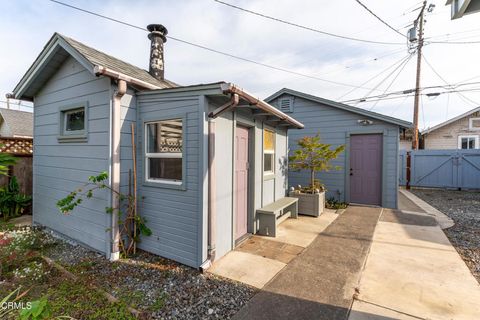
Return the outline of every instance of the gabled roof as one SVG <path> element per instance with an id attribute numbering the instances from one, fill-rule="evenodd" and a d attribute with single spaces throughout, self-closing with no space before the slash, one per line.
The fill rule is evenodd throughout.
<path id="1" fill-rule="evenodd" d="M 168 80 L 159 80 L 150 75 L 147 71 L 102 52 L 88 46 L 71 38 L 55 33 L 45 46 L 35 61 L 22 78 L 13 91 L 14 97 L 18 99 L 22 99 L 31 100 L 35 94 L 43 85 L 58 69 L 69 56 L 73 57 L 94 75 L 98 74 L 98 70 L 108 70 L 126 78 L 130 78 L 135 80 L 135 85 L 143 89 L 155 89 L 170 88 L 178 85 Z"/>
<path id="2" fill-rule="evenodd" d="M 410 128 L 412 125 L 412 123 L 396 118 L 388 116 L 356 107 L 315 96 L 305 93 L 286 88 L 284 88 L 266 98 L 265 101 L 270 102 L 284 94 L 295 96 L 308 100 L 326 105 L 331 107 L 340 109 L 368 117 L 397 125 L 404 128 Z"/>
<path id="3" fill-rule="evenodd" d="M 458 116 L 441 123 L 433 127 L 427 129 L 422 132 L 422 134 L 427 134 L 432 132 L 433 131 L 452 123 L 463 118 L 480 111 L 480 107 L 477 107 L 462 114 Z"/>
<path id="4" fill-rule="evenodd" d="M 8 137 L 33 137 L 33 112 L 28 112 L 16 110 L 0 108 L 0 124 L 2 126 L 6 126 L 9 128 L 3 132 L 9 132 Z"/>

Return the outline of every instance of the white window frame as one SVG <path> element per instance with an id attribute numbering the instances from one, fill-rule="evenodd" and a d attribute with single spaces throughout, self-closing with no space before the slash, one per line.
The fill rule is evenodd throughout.
<path id="1" fill-rule="evenodd" d="M 480 121 L 480 117 L 475 117 L 477 118 L 469 118 L 469 130 L 476 131 L 480 130 L 480 127 L 473 127 L 473 121 Z"/>
<path id="2" fill-rule="evenodd" d="M 477 135 L 460 135 L 462 136 L 458 136 L 458 149 L 467 150 L 473 150 L 473 149 L 462 149 L 462 139 L 465 138 L 473 138 L 475 142 L 475 144 L 474 149 L 480 149 L 479 148 L 479 136 Z"/>
<path id="3" fill-rule="evenodd" d="M 263 140 L 264 138 L 264 132 L 262 141 L 263 142 L 262 146 L 263 152 L 263 168 L 262 168 L 264 177 L 265 176 L 271 176 L 275 175 L 275 163 L 276 143 L 276 134 L 275 130 L 265 128 L 264 131 L 272 132 L 273 136 L 273 150 L 265 150 L 265 145 Z M 271 166 L 272 170 L 270 171 L 265 171 L 265 154 L 272 154 L 271 161 Z"/>
<path id="4" fill-rule="evenodd" d="M 145 182 L 152 184 L 177 186 L 177 187 L 185 185 L 185 154 L 185 150 L 182 146 L 182 152 L 176 153 L 151 153 L 147 152 L 149 144 L 148 137 L 149 139 L 148 130 L 148 125 L 167 121 L 180 120 L 182 124 L 182 143 L 184 146 L 185 132 L 185 119 L 181 117 L 176 117 L 174 118 L 162 119 L 144 122 L 144 137 L 145 151 L 144 153 L 145 157 L 144 161 L 145 167 Z M 178 158 L 182 159 L 182 180 L 170 179 L 153 179 L 149 178 L 150 176 L 150 170 L 149 159 L 153 158 L 167 158 L 171 159 L 174 158 L 178 159 Z"/>

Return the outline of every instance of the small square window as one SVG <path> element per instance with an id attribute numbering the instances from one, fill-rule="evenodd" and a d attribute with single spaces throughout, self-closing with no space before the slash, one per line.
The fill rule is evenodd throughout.
<path id="1" fill-rule="evenodd" d="M 77 105 L 66 107 L 60 108 L 59 113 L 60 113 L 59 126 L 60 127 L 58 139 L 59 142 L 83 142 L 87 141 L 87 124 L 88 120 L 87 113 L 87 102 Z"/>

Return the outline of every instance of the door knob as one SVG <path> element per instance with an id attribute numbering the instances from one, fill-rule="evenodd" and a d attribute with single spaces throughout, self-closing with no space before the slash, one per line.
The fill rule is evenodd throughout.
<path id="1" fill-rule="evenodd" d="M 354 175 L 353 174 L 353 168 L 350 168 L 350 176 Z"/>

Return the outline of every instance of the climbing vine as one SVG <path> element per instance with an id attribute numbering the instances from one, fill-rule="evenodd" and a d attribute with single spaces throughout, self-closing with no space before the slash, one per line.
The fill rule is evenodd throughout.
<path id="1" fill-rule="evenodd" d="M 137 199 L 130 193 L 126 194 L 117 191 L 108 185 L 108 172 L 103 172 L 95 176 L 90 176 L 87 183 L 82 187 L 71 192 L 64 198 L 57 202 L 57 206 L 63 214 L 69 214 L 86 199 L 91 199 L 96 191 L 104 189 L 109 190 L 114 193 L 119 197 L 120 201 L 119 207 L 106 207 L 105 212 L 109 214 L 113 214 L 117 215 L 120 235 L 120 241 L 119 245 L 122 256 L 126 257 L 136 251 L 136 244 L 140 241 L 139 235 L 151 236 L 152 232 L 147 226 L 144 218 L 137 214 L 136 209 L 136 203 Z M 110 228 L 105 231 L 110 231 Z"/>

